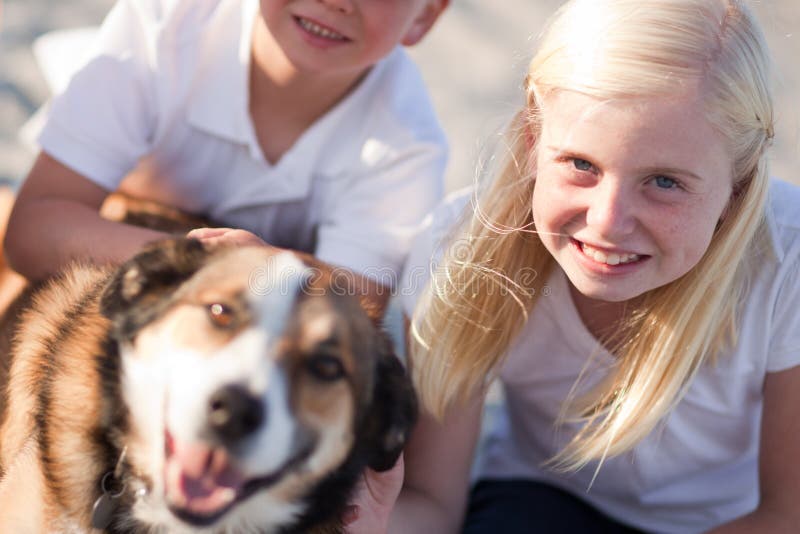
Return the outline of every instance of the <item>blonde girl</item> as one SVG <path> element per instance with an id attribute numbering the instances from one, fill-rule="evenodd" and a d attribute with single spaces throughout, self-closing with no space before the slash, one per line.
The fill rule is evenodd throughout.
<path id="1" fill-rule="evenodd" d="M 544 34 L 525 81 L 526 104 L 510 129 L 508 164 L 467 208 L 460 224 L 451 230 L 460 203 L 455 199 L 435 212 L 428 232 L 419 239 L 406 273 L 413 284 L 444 236 L 450 244 L 435 262 L 431 286 L 417 305 L 411 328 L 412 370 L 425 411 L 406 453 L 404 487 L 395 503 L 393 479 L 370 477 L 353 515 L 376 531 L 447 532 L 492 533 L 541 532 L 800 532 L 800 192 L 796 186 L 768 179 L 766 151 L 773 137 L 773 112 L 769 86 L 769 61 L 763 37 L 750 11 L 740 0 L 572 0 L 559 9 Z M 492 378 L 498 378 L 505 396 L 505 410 L 493 423 L 470 499 L 467 492 L 470 465 L 480 427 L 482 400 Z"/>

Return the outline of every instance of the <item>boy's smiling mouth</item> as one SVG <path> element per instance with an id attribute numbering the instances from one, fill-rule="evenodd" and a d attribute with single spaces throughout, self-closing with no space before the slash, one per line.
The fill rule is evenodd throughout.
<path id="1" fill-rule="evenodd" d="M 331 29 L 311 20 L 296 15 L 294 18 L 300 28 L 311 35 L 315 37 L 326 39 L 333 41 L 343 42 L 350 41 L 347 37 Z"/>

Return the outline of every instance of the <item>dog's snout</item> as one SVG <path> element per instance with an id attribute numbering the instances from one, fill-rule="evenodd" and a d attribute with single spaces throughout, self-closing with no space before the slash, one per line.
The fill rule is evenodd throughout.
<path id="1" fill-rule="evenodd" d="M 222 441 L 233 441 L 247 437 L 258 429 L 262 424 L 265 418 L 264 407 L 260 399 L 255 397 L 243 388 L 239 386 L 226 386 L 219 389 L 210 397 L 208 408 L 208 421 L 210 426 Z"/>

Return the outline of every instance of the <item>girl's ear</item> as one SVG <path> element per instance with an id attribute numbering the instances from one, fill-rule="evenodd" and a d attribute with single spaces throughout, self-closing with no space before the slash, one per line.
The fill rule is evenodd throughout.
<path id="1" fill-rule="evenodd" d="M 732 205 L 739 200 L 739 197 L 743 194 L 744 186 L 740 183 L 736 183 L 733 187 L 730 195 L 728 201 L 724 207 L 722 212 L 718 220 L 717 229 L 721 226 L 729 214 Z"/>
<path id="2" fill-rule="evenodd" d="M 416 44 L 427 34 L 443 11 L 448 7 L 450 0 L 428 0 L 422 11 L 416 18 L 401 40 L 401 44 L 405 46 L 412 46 Z"/>
<path id="3" fill-rule="evenodd" d="M 533 131 L 529 125 L 525 125 L 524 130 L 525 139 L 526 145 L 528 152 L 532 152 L 535 147 L 535 141 Z"/>
<path id="4" fill-rule="evenodd" d="M 732 194 L 728 201 L 724 207 L 721 213 L 717 223 L 717 230 L 723 224 L 729 212 L 730 208 L 731 202 L 733 202 L 735 193 Z"/>

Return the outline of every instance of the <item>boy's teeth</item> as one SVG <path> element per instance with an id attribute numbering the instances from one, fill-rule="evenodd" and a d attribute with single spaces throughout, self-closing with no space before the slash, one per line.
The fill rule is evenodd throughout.
<path id="1" fill-rule="evenodd" d="M 581 243 L 581 247 L 584 253 L 599 263 L 604 263 L 610 265 L 615 265 L 628 263 L 639 260 L 640 256 L 636 254 L 621 254 L 613 253 L 607 254 L 597 249 L 592 248 L 584 243 Z"/>
<path id="2" fill-rule="evenodd" d="M 322 27 L 317 24 L 303 18 L 298 18 L 299 24 L 307 31 L 315 35 L 329 39 L 342 41 L 346 38 L 342 35 Z"/>

